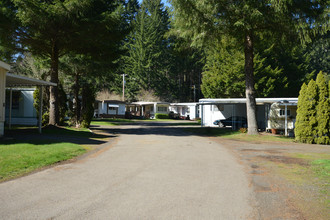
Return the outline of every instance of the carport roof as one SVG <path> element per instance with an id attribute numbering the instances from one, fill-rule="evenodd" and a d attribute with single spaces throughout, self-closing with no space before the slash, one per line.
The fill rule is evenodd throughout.
<path id="1" fill-rule="evenodd" d="M 133 102 L 129 104 L 132 105 L 147 105 L 162 104 L 168 105 L 171 103 L 165 102 L 147 102 L 142 101 L 138 102 Z"/>
<path id="2" fill-rule="evenodd" d="M 192 102 L 188 103 L 189 102 L 185 103 L 170 103 L 171 106 L 195 106 L 199 104 L 198 102 Z"/>
<path id="3" fill-rule="evenodd" d="M 8 71 L 10 70 L 10 65 L 7 64 L 1 61 L 0 62 L 0 67 Z"/>
<path id="4" fill-rule="evenodd" d="M 199 100 L 199 104 L 203 105 L 222 104 L 235 104 L 246 103 L 246 98 L 225 98 L 221 99 L 221 98 L 219 99 L 201 99 Z M 277 102 L 287 102 L 285 101 L 292 102 L 297 102 L 298 100 L 298 98 L 256 98 L 256 103 L 259 104 L 263 104 L 267 103 L 271 104 Z"/>
<path id="5" fill-rule="evenodd" d="M 6 76 L 6 87 L 10 87 L 25 86 L 57 86 L 57 84 L 41 80 L 31 78 L 23 76 L 16 75 L 9 73 L 7 73 Z"/>

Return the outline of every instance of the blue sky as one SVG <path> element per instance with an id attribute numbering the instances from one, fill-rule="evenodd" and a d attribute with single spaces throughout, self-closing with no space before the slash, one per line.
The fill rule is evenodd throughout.
<path id="1" fill-rule="evenodd" d="M 165 6 L 170 6 L 170 4 L 166 1 L 168 0 L 162 0 L 162 2 L 163 2 Z M 140 4 L 143 0 L 138 0 Z"/>

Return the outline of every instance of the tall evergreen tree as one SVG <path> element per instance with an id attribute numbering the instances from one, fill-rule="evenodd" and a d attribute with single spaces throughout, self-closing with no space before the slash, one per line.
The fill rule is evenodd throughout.
<path id="1" fill-rule="evenodd" d="M 235 48 L 235 42 L 226 39 L 221 42 L 216 43 L 207 50 L 206 55 L 206 63 L 204 69 L 201 88 L 204 96 L 208 98 L 231 97 L 244 97 L 244 54 L 239 50 Z"/>
<path id="2" fill-rule="evenodd" d="M 15 16 L 15 12 L 17 9 L 11 0 L 1 0 L 0 3 L 0 59 L 5 61 L 9 63 L 12 59 L 15 53 L 17 53 L 17 46 L 16 35 L 16 31 L 18 27 L 18 22 Z"/>
<path id="3" fill-rule="evenodd" d="M 181 102 L 195 102 L 202 98 L 201 87 L 200 89 L 201 82 L 202 70 L 205 63 L 205 55 L 204 50 L 199 48 L 195 48 L 191 47 L 189 41 L 182 38 L 175 38 L 175 37 L 171 39 L 171 56 L 167 58 L 172 64 L 170 72 L 172 73 L 172 86 L 171 90 L 177 100 Z"/>
<path id="4" fill-rule="evenodd" d="M 210 47 L 207 51 L 205 70 L 203 73 L 203 79 L 202 90 L 205 97 L 215 98 L 220 97 L 244 97 L 244 90 L 245 86 L 244 81 L 244 52 L 236 47 L 237 43 L 232 39 L 223 39 L 220 43 L 216 43 Z M 256 83 L 255 85 L 256 91 L 259 97 L 270 97 L 276 94 L 276 84 L 286 84 L 286 79 L 283 75 L 283 71 L 278 68 L 274 68 L 266 62 L 266 57 L 263 58 L 264 54 L 257 54 L 254 58 L 254 64 Z"/>
<path id="5" fill-rule="evenodd" d="M 310 61 L 310 72 L 315 71 L 316 74 L 320 72 L 321 71 L 327 74 L 329 78 L 330 76 L 330 30 L 328 33 L 315 39 L 311 44 L 306 47 L 305 52 L 308 57 Z"/>
<path id="6" fill-rule="evenodd" d="M 207 0 L 198 0 L 194 1 L 190 0 L 171 0 L 174 7 L 176 27 L 180 35 L 191 39 L 196 43 L 219 38 L 223 35 L 231 36 L 242 42 L 241 47 L 244 48 L 245 60 L 245 83 L 247 104 L 248 130 L 248 134 L 257 134 L 256 105 L 255 99 L 254 62 L 254 49 L 256 37 L 258 33 L 266 32 L 275 33 L 286 33 L 281 36 L 295 36 L 300 35 L 302 40 L 309 40 L 308 32 L 312 27 L 314 32 L 318 31 L 317 28 L 328 29 L 327 23 L 319 25 L 317 21 L 328 19 L 324 14 L 328 6 L 327 1 L 312 1 L 308 0 L 292 1 L 257 1 L 251 0 L 247 1 Z"/>
<path id="7" fill-rule="evenodd" d="M 328 86 L 323 73 L 321 72 L 317 75 L 316 82 L 318 94 L 318 100 L 316 108 L 316 114 L 317 126 L 316 131 L 317 135 L 315 139 L 316 144 L 330 144 L 330 132 L 329 128 L 330 114 L 330 104 Z"/>
<path id="8" fill-rule="evenodd" d="M 59 57 L 69 52 L 84 53 L 89 53 L 98 59 L 103 57 L 111 57 L 108 52 L 116 53 L 114 43 L 121 40 L 118 33 L 120 31 L 121 23 L 119 18 L 120 14 L 116 11 L 119 6 L 119 1 L 101 0 L 95 0 L 91 1 L 87 0 L 65 0 L 61 1 L 55 0 L 13 0 L 17 9 L 17 17 L 20 23 L 20 28 L 17 29 L 19 36 L 17 39 L 21 45 L 29 50 L 34 55 L 50 58 L 50 82 L 59 83 L 58 79 Z M 58 113 L 58 91 L 56 86 L 50 86 L 50 115 L 49 124 L 54 125 L 58 124 L 59 120 Z"/>
<path id="9" fill-rule="evenodd" d="M 127 74 L 127 88 L 130 98 L 134 99 L 140 90 L 155 90 L 161 96 L 167 89 L 168 83 L 167 79 L 168 65 L 166 61 L 168 43 L 164 35 L 167 31 L 169 27 L 169 18 L 166 10 L 160 0 L 153 1 L 151 0 L 144 0 L 136 16 L 136 20 L 132 22 L 133 29 L 128 38 L 128 41 L 126 45 L 128 51 L 128 55 L 123 57 L 124 61 L 124 74 Z"/>

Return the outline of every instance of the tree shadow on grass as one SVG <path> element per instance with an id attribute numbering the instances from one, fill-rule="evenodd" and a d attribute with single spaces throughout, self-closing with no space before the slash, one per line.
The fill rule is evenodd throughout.
<path id="1" fill-rule="evenodd" d="M 48 126 L 42 129 L 42 134 L 39 134 L 37 128 L 24 128 L 19 129 L 5 130 L 5 135 L 0 141 L 0 145 L 3 144 L 5 145 L 17 143 L 28 143 L 38 145 L 58 143 L 72 143 L 82 145 L 97 145 L 102 144 L 107 142 L 109 138 L 116 137 L 109 134 L 100 134 L 94 133 L 88 130 L 74 130 L 62 127 Z"/>

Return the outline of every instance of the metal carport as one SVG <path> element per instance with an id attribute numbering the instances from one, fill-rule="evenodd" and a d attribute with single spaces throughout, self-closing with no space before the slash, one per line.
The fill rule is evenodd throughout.
<path id="1" fill-rule="evenodd" d="M 5 88 L 22 87 L 28 87 L 39 86 L 40 88 L 40 100 L 42 100 L 43 94 L 42 90 L 43 86 L 57 86 L 57 84 L 41 80 L 31 78 L 23 76 L 16 75 L 6 72 L 10 70 L 10 66 L 4 62 L 0 61 L 0 104 L 2 103 L 1 109 L 0 122 L 0 136 L 4 135 L 3 134 L 4 119 L 5 111 Z M 38 127 L 39 133 L 41 133 L 41 129 L 42 125 L 41 126 L 42 116 L 42 101 L 39 103 L 41 103 L 39 111 L 40 112 L 38 122 Z M 12 98 L 12 89 L 10 89 L 10 101 L 9 106 L 10 104 L 9 113 L 9 127 L 11 127 L 11 120 Z"/>

